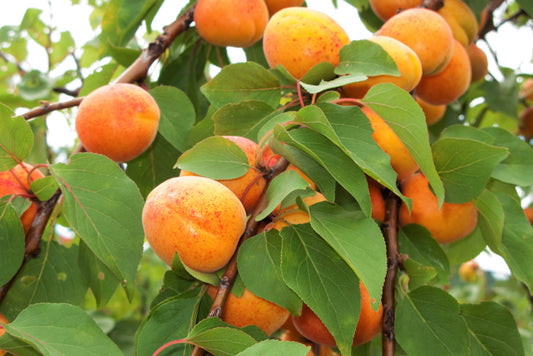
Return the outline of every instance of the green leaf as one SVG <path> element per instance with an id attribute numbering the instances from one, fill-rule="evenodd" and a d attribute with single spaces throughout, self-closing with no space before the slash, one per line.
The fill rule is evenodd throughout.
<path id="1" fill-rule="evenodd" d="M 5 199 L 1 199 L 0 204 L 0 283 L 1 286 L 5 285 L 15 274 L 21 265 L 23 260 L 25 247 L 24 234 L 22 224 L 16 211 L 12 204 Z"/>
<path id="2" fill-rule="evenodd" d="M 533 4 L 526 0 L 517 0 L 517 2 L 524 11 L 531 17 L 533 17 Z"/>
<path id="3" fill-rule="evenodd" d="M 481 130 L 492 136 L 495 140 L 494 145 L 507 148 L 510 152 L 509 156 L 496 167 L 492 173 L 492 177 L 507 183 L 524 186 L 528 186 L 533 185 L 533 148 L 528 144 L 504 129 L 495 127 L 488 127 Z"/>
<path id="4" fill-rule="evenodd" d="M 507 263 L 513 275 L 527 285 L 530 290 L 533 290 L 533 228 L 523 213 L 522 208 L 518 202 L 508 195 L 500 193 L 495 194 L 502 205 L 505 215 L 502 240 L 499 251 L 494 251 L 501 255 Z"/>
<path id="5" fill-rule="evenodd" d="M 295 170 L 288 170 L 281 173 L 272 180 L 268 188 L 267 194 L 268 204 L 262 212 L 256 217 L 256 221 L 264 220 L 291 192 L 298 190 L 305 190 L 308 184 Z"/>
<path id="6" fill-rule="evenodd" d="M 500 67 L 501 73 L 504 73 L 504 80 L 499 80 L 485 81 L 481 84 L 480 88 L 484 93 L 485 102 L 491 111 L 503 113 L 511 117 L 516 117 L 517 109 L 519 87 L 518 87 L 516 75 L 515 71 L 510 69 L 505 70 Z"/>
<path id="7" fill-rule="evenodd" d="M 133 297 L 136 271 L 142 252 L 142 247 L 144 236 L 141 220 L 142 210 L 144 202 L 137 187 L 116 164 L 104 156 L 88 153 L 83 153 L 72 156 L 69 164 L 58 163 L 50 166 L 50 170 L 60 186 L 63 193 L 65 217 L 73 229 L 94 253 L 115 275 L 121 282 L 129 297 Z"/>
<path id="8" fill-rule="evenodd" d="M 31 70 L 23 75 L 19 87 L 19 91 L 20 95 L 23 99 L 31 101 L 32 100 L 44 99 L 44 98 L 48 97 L 52 89 L 53 83 L 51 79 L 44 73 L 37 70 Z"/>
<path id="9" fill-rule="evenodd" d="M 467 304 L 461 305 L 461 314 L 465 320 L 469 331 L 470 341 L 472 351 L 471 355 L 494 355 L 509 356 L 513 355 L 517 356 L 524 355 L 521 337 L 518 331 L 516 322 L 508 309 L 501 305 L 494 302 L 483 302 L 477 305 L 471 304 Z"/>
<path id="10" fill-rule="evenodd" d="M 53 194 L 57 191 L 59 187 L 55 180 L 52 176 L 48 176 L 32 181 L 30 184 L 30 189 L 37 197 L 40 201 L 45 201 L 51 198 Z"/>
<path id="11" fill-rule="evenodd" d="M 4 171 L 9 170 L 15 166 L 18 162 L 22 161 L 30 154 L 34 140 L 32 131 L 28 123 L 21 117 L 10 117 L 12 113 L 7 107 L 0 105 L 0 171 Z"/>
<path id="12" fill-rule="evenodd" d="M 165 86 L 158 86 L 149 91 L 158 105 L 161 113 L 158 132 L 173 146 L 180 152 L 184 152 L 188 147 L 187 141 L 190 132 L 196 120 L 196 116 L 193 105 L 185 93 L 175 87 Z"/>
<path id="13" fill-rule="evenodd" d="M 428 138 L 428 132 L 425 117 L 420 107 L 407 92 L 390 83 L 382 83 L 372 87 L 364 97 L 363 102 L 379 115 L 390 127 L 396 134 L 404 144 L 411 154 L 428 180 L 430 185 L 438 200 L 440 206 L 444 200 L 444 192 L 443 185 L 439 177 L 434 164 Z"/>
<path id="14" fill-rule="evenodd" d="M 140 325 L 136 335 L 135 350 L 137 355 L 152 355 L 158 348 L 171 341 L 185 338 L 195 322 L 195 311 L 198 307 L 199 299 L 198 295 L 187 293 L 180 296 L 176 296 L 165 300 L 154 307 Z M 167 348 L 159 355 L 189 355 L 192 349 L 190 345 L 182 343 Z"/>
<path id="15" fill-rule="evenodd" d="M 478 226 L 483 237 L 488 246 L 494 251 L 498 250 L 501 243 L 504 223 L 504 212 L 501 204 L 496 196 L 485 188 L 480 195 L 473 201 L 478 210 Z"/>
<path id="16" fill-rule="evenodd" d="M 111 80 L 116 71 L 118 70 L 119 66 L 116 62 L 111 62 L 95 69 L 84 81 L 83 86 L 79 94 L 80 97 L 86 96 L 94 90 L 98 88 L 111 82 Z"/>
<path id="17" fill-rule="evenodd" d="M 431 267 L 435 271 L 437 279 L 437 283 L 444 284 L 448 283 L 449 267 L 448 258 L 437 241 L 431 237 L 430 232 L 420 225 L 412 224 L 408 224 L 398 231 L 398 241 L 399 251 L 403 254 L 407 255 L 410 260 L 417 262 L 420 266 Z"/>
<path id="18" fill-rule="evenodd" d="M 207 318 L 198 323 L 187 337 L 187 341 L 199 346 L 208 352 L 216 356 L 228 356 L 235 355 L 256 343 L 256 339 L 241 329 L 229 325 L 223 322 L 218 318 Z"/>
<path id="19" fill-rule="evenodd" d="M 300 343 L 295 342 L 281 341 L 280 340 L 270 339 L 258 343 L 252 346 L 237 354 L 237 356 L 277 356 L 281 355 L 302 356 L 306 356 L 310 350 L 310 347 Z"/>
<path id="20" fill-rule="evenodd" d="M 232 179 L 240 177 L 246 173 L 250 167 L 246 154 L 237 144 L 230 140 L 221 136 L 213 136 L 200 141 L 191 148 L 182 154 L 178 159 L 175 167 L 194 173 L 198 175 L 214 179 Z"/>
<path id="21" fill-rule="evenodd" d="M 367 216 L 371 216 L 371 205 L 369 192 L 364 173 L 358 165 L 339 148 L 323 136 L 318 133 L 307 128 L 301 128 L 289 131 L 277 124 L 274 129 L 274 134 L 277 139 L 304 152 L 315 160 L 349 192 L 357 201 L 360 205 L 362 210 Z"/>
<path id="22" fill-rule="evenodd" d="M 21 312 L 15 320 L 5 326 L 6 332 L 10 335 L 30 345 L 42 354 L 47 356 L 64 355 L 94 356 L 99 355 L 123 355 L 119 349 L 104 333 L 87 313 L 76 306 L 61 303 L 55 304 L 43 303 L 30 306 Z M 0 348 L 4 349 L 1 340 Z M 9 351 L 17 352 L 17 349 Z"/>
<path id="23" fill-rule="evenodd" d="M 283 278 L 288 286 L 295 291 L 298 295 L 317 315 L 333 336 L 342 354 L 350 354 L 353 338 L 361 307 L 360 298 L 359 281 L 356 275 L 339 255 L 306 224 L 289 226 L 281 229 L 282 245 L 282 261 L 281 265 Z"/>
<path id="24" fill-rule="evenodd" d="M 313 94 L 319 93 L 325 91 L 339 87 L 348 84 L 365 80 L 368 77 L 360 74 L 350 74 L 352 75 L 347 75 L 339 77 L 329 81 L 322 80 L 319 84 L 315 85 L 309 84 L 302 82 L 300 84 L 308 93 Z"/>
<path id="25" fill-rule="evenodd" d="M 247 137 L 255 142 L 262 127 L 267 122 L 278 113 L 271 106 L 264 102 L 256 100 L 245 100 L 238 103 L 230 103 L 223 106 L 214 113 L 212 117 L 215 125 L 215 135 L 230 135 Z"/>
<path id="26" fill-rule="evenodd" d="M 395 327 L 396 339 L 407 355 L 448 355 L 452 356 L 463 355 L 470 355 L 468 333 L 465 322 L 459 314 L 459 305 L 454 298 L 442 290 L 434 287 L 424 286 L 411 292 L 398 302 L 396 309 Z"/>
<path id="27" fill-rule="evenodd" d="M 282 277 L 281 270 L 281 255 L 282 241 L 280 235 L 274 230 L 261 233 L 246 240 L 241 246 L 238 253 L 238 262 L 239 273 L 246 287 L 255 295 L 279 305 L 288 310 L 293 314 L 299 314 L 301 309 L 301 301 L 285 283 Z"/>
<path id="28" fill-rule="evenodd" d="M 277 78 L 266 69 L 257 63 L 251 62 L 246 63 L 237 63 L 225 66 L 217 76 L 201 87 L 201 91 L 215 107 L 220 107 L 229 103 L 236 103 L 245 100 L 258 100 L 263 101 L 271 107 L 276 107 L 279 105 L 281 98 L 280 84 Z"/>
<path id="29" fill-rule="evenodd" d="M 350 267 L 363 283 L 367 289 L 373 302 L 372 307 L 377 310 L 381 300 L 381 294 L 385 277 L 387 262 L 385 242 L 381 231 L 373 219 L 354 212 L 345 210 L 340 206 L 327 203 L 317 203 L 310 207 L 311 226 L 339 255 Z"/>
<path id="30" fill-rule="evenodd" d="M 340 59 L 339 64 L 335 70 L 335 73 L 340 75 L 349 74 L 361 74 L 366 76 L 385 75 L 391 75 L 396 76 L 400 75 L 395 62 L 385 50 L 378 44 L 368 40 L 351 41 L 352 42 L 341 49 L 339 55 Z"/>
<path id="31" fill-rule="evenodd" d="M 87 290 L 87 286 L 82 277 L 78 265 L 78 248 L 75 244 L 69 248 L 60 245 L 54 240 L 40 243 L 40 253 L 38 257 L 30 259 L 25 263 L 11 287 L 0 308 L 0 312 L 10 320 L 30 304 L 46 302 L 52 303 L 63 302 L 77 305 L 82 302 Z"/>
<path id="32" fill-rule="evenodd" d="M 470 234 L 460 239 L 446 245 L 442 246 L 446 253 L 449 261 L 451 265 L 457 265 L 475 258 L 478 255 L 486 248 L 487 244 L 483 237 L 480 229 L 476 227 Z"/>
<path id="33" fill-rule="evenodd" d="M 51 46 L 50 55 L 50 63 L 52 67 L 54 67 L 65 59 L 69 55 L 74 52 L 75 46 L 76 46 L 71 34 L 68 30 L 61 32 L 59 40 L 56 42 L 52 42 Z"/>
<path id="34" fill-rule="evenodd" d="M 465 203 L 470 201 L 479 195 L 484 188 L 488 181 L 492 172 L 497 165 L 508 156 L 508 150 L 478 141 L 469 139 L 457 138 L 441 138 L 432 145 L 433 157 L 435 166 L 444 185 L 446 202 L 457 204 Z"/>

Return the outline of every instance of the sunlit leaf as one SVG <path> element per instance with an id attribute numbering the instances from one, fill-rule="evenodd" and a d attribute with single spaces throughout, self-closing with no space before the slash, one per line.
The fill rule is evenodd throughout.
<path id="1" fill-rule="evenodd" d="M 11 118 L 12 112 L 4 106 L 0 104 L 0 171 L 5 171 L 11 169 L 18 163 L 26 158 L 30 154 L 33 144 L 33 134 L 31 129 L 27 122 L 20 116 Z"/>
<path id="2" fill-rule="evenodd" d="M 269 339 L 258 343 L 252 346 L 237 354 L 237 356 L 276 356 L 280 355 L 303 356 L 307 355 L 310 350 L 310 347 L 300 343 L 294 342 L 282 341 L 273 339 Z"/>
<path id="3" fill-rule="evenodd" d="M 5 198 L 0 201 L 0 285 L 5 285 L 15 274 L 22 262 L 25 248 L 24 235 L 22 224 L 14 207 Z"/>
<path id="4" fill-rule="evenodd" d="M 230 135 L 246 137 L 254 141 L 258 138 L 258 133 L 264 124 L 268 122 L 271 118 L 277 114 L 272 107 L 264 102 L 256 100 L 247 100 L 237 103 L 230 103 L 223 106 L 214 113 L 212 117 L 215 125 L 215 135 Z"/>

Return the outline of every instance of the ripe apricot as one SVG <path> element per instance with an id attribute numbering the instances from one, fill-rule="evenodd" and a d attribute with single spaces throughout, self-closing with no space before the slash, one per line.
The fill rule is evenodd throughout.
<path id="1" fill-rule="evenodd" d="M 326 345 L 322 345 L 316 344 L 316 347 L 313 342 L 307 339 L 303 336 L 295 329 L 284 330 L 282 326 L 283 332 L 280 337 L 280 341 L 288 341 L 297 342 L 311 347 L 311 350 L 307 354 L 307 356 L 315 356 L 316 354 L 314 353 L 313 346 L 318 348 L 318 356 L 334 356 L 339 354 L 334 352 L 332 348 Z M 292 318 L 288 318 L 288 322 L 292 323 Z"/>
<path id="2" fill-rule="evenodd" d="M 290 315 L 289 311 L 282 307 L 276 304 L 259 297 L 254 294 L 246 288 L 242 296 L 238 297 L 230 292 L 224 306 L 221 319 L 227 323 L 237 327 L 242 327 L 250 325 L 254 325 L 260 328 L 268 335 L 270 335 L 279 329 L 286 321 Z M 216 287 L 209 285 L 207 289 L 208 294 L 214 299 L 217 291 Z"/>
<path id="3" fill-rule="evenodd" d="M 421 108 L 424 113 L 427 125 L 429 126 L 439 121 L 443 118 L 446 111 L 446 105 L 441 104 L 439 105 L 435 105 L 428 103 L 416 95 L 415 99 L 418 104 Z"/>
<path id="4" fill-rule="evenodd" d="M 222 136 L 238 145 L 246 154 L 250 167 L 247 173 L 240 177 L 233 179 L 223 179 L 217 180 L 231 190 L 241 201 L 247 213 L 250 213 L 256 205 L 261 195 L 266 184 L 266 180 L 262 172 L 255 167 L 256 163 L 256 158 L 257 144 L 254 142 L 244 137 L 238 136 Z M 188 171 L 182 170 L 179 176 L 196 176 L 196 174 Z"/>
<path id="5" fill-rule="evenodd" d="M 529 101 L 533 101 L 533 78 L 527 78 L 523 83 L 521 89 L 519 93 L 519 97 L 524 99 L 525 100 Z"/>
<path id="6" fill-rule="evenodd" d="M 44 176 L 39 170 L 32 170 L 34 167 L 26 163 L 20 163 L 8 171 L 0 172 L 0 197 L 8 195 L 13 195 L 25 197 L 30 199 L 34 197 L 30 190 L 28 179 L 29 173 L 32 172 L 29 181 L 32 182 Z M 23 227 L 24 233 L 26 234 L 30 228 L 38 208 L 38 203 L 32 200 L 30 205 L 20 217 Z"/>
<path id="7" fill-rule="evenodd" d="M 456 40 L 454 40 L 454 47 L 452 57 L 447 66 L 440 72 L 434 75 L 424 75 L 416 88 L 416 95 L 428 103 L 435 105 L 445 105 L 449 104 L 457 99 L 466 92 L 471 82 L 471 67 L 469 57 L 465 48 Z"/>
<path id="8" fill-rule="evenodd" d="M 467 47 L 467 52 L 470 60 L 471 68 L 471 82 L 477 82 L 483 80 L 488 73 L 488 61 L 487 56 L 483 50 L 478 47 L 474 42 Z"/>
<path id="9" fill-rule="evenodd" d="M 179 255 L 183 264 L 194 270 L 202 272 L 213 272 L 225 266 L 234 253 L 239 240 L 245 229 L 246 223 L 246 214 L 241 202 L 228 188 L 216 181 L 205 177 L 190 176 L 171 178 L 160 184 L 149 193 L 144 206 L 142 216 L 142 221 L 146 238 L 155 253 L 170 266 L 175 253 Z"/>
<path id="10" fill-rule="evenodd" d="M 250 46 L 260 40 L 263 35 L 264 30 L 269 18 L 267 6 L 263 0 L 198 0 L 194 13 L 194 19 L 197 31 L 201 37 L 211 44 L 224 47 L 228 46 L 245 48 Z"/>
<path id="11" fill-rule="evenodd" d="M 373 179 L 367 176 L 367 179 L 369 190 L 372 208 L 372 216 L 373 218 L 383 222 L 385 219 L 385 202 L 382 193 L 382 186 L 377 182 Z"/>
<path id="12" fill-rule="evenodd" d="M 422 5 L 423 0 L 369 0 L 369 4 L 371 8 L 378 18 L 384 21 L 387 20 L 401 11 L 411 8 L 417 7 Z"/>
<path id="13" fill-rule="evenodd" d="M 426 177 L 421 173 L 416 173 L 402 183 L 401 191 L 407 197 L 412 199 L 412 207 L 410 215 L 406 203 L 402 203 L 399 213 L 399 220 L 401 226 L 413 223 L 421 225 L 428 229 L 435 240 L 441 244 L 448 243 L 461 239 L 471 233 L 477 225 L 478 212 L 476 206 L 471 202 L 459 204 L 455 204 L 444 202 L 441 208 L 438 207 L 438 199 L 432 192 L 429 187 Z"/>
<path id="14" fill-rule="evenodd" d="M 410 153 L 400 139 L 381 117 L 368 107 L 362 107 L 362 111 L 366 115 L 370 122 L 374 131 L 372 135 L 373 138 L 383 151 L 389 155 L 391 160 L 391 165 L 398 175 L 398 179 L 401 180 L 405 179 L 418 170 L 418 165 Z"/>
<path id="15" fill-rule="evenodd" d="M 0 314 L 0 323 L 7 324 L 8 322 L 4 315 Z M 4 336 L 5 330 L 0 324 L 0 337 Z M 6 354 L 6 352 L 2 350 L 0 350 L 0 356 L 2 356 Z"/>
<path id="16" fill-rule="evenodd" d="M 135 85 L 126 83 L 118 83 L 103 86 L 93 91 L 85 97 L 79 107 L 75 123 L 76 131 L 81 142 L 87 151 L 102 154 L 117 162 L 126 162 L 135 158 L 145 151 L 152 143 L 157 133 L 160 115 L 159 107 L 150 94 L 145 90 Z"/>
<path id="17" fill-rule="evenodd" d="M 524 109 L 520 112 L 519 117 L 520 122 L 518 127 L 519 135 L 523 136 L 526 140 L 530 140 L 533 136 L 533 106 Z"/>
<path id="18" fill-rule="evenodd" d="M 530 206 L 527 207 L 523 209 L 523 210 L 526 217 L 530 224 L 533 224 L 533 208 Z"/>
<path id="19" fill-rule="evenodd" d="M 418 57 L 414 51 L 406 45 L 399 41 L 391 37 L 385 36 L 374 36 L 368 39 L 368 40 L 379 44 L 392 58 L 395 62 L 400 74 L 399 76 L 385 75 L 381 75 L 370 77 L 363 81 L 353 83 L 343 86 L 343 91 L 346 96 L 353 98 L 363 98 L 369 89 L 373 86 L 380 83 L 392 83 L 409 92 L 415 88 L 421 79 L 422 73 L 421 63 Z"/>
<path id="20" fill-rule="evenodd" d="M 448 23 L 452 31 L 454 38 L 460 42 L 465 48 L 473 42 L 478 32 L 478 25 L 477 20 L 473 12 L 468 5 L 461 0 L 446 0 L 441 8 L 437 11 Z"/>
<path id="21" fill-rule="evenodd" d="M 282 9 L 289 7 L 295 7 L 302 6 L 305 0 L 265 0 L 265 2 L 268 8 L 270 16 L 274 15 L 274 14 Z"/>
<path id="22" fill-rule="evenodd" d="M 377 312 L 371 308 L 370 296 L 366 288 L 360 280 L 361 304 L 360 316 L 356 328 L 353 340 L 353 346 L 364 344 L 374 338 L 381 331 L 381 323 L 383 311 L 381 303 Z M 313 311 L 304 303 L 303 305 L 302 312 L 300 316 L 293 315 L 292 317 L 295 328 L 306 338 L 317 343 L 330 346 L 336 346 L 336 342 L 331 334 L 323 323 Z"/>
<path id="23" fill-rule="evenodd" d="M 310 69 L 321 62 L 328 62 L 336 66 L 339 61 L 339 53 L 341 48 L 350 42 L 348 35 L 342 27 L 334 20 L 324 13 L 304 7 L 293 7 L 283 9 L 272 16 L 265 29 L 263 40 L 263 50 L 269 66 L 273 68 L 278 65 L 282 65 L 294 78 L 299 79 Z"/>
<path id="24" fill-rule="evenodd" d="M 424 75 L 435 74 L 441 71 L 447 64 L 451 58 L 453 47 L 453 34 L 448 24 L 443 17 L 431 10 L 420 8 L 412 8 L 401 12 L 387 20 L 376 34 L 392 37 L 402 42 L 412 49 L 417 55 L 422 65 L 422 70 Z"/>

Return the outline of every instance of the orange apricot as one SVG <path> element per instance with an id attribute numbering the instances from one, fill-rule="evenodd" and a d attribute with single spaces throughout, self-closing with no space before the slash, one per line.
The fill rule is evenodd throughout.
<path id="1" fill-rule="evenodd" d="M 232 179 L 223 179 L 217 180 L 231 190 L 241 201 L 247 213 L 250 213 L 256 205 L 261 195 L 266 184 L 266 180 L 262 172 L 255 167 L 256 163 L 256 158 L 257 144 L 251 140 L 240 136 L 222 136 L 236 144 L 246 153 L 250 167 L 248 171 L 243 176 Z M 179 176 L 196 176 L 196 174 L 188 171 L 182 170 Z"/>
<path id="2" fill-rule="evenodd" d="M 279 329 L 286 321 L 290 315 L 289 311 L 282 307 L 276 304 L 259 297 L 254 294 L 246 288 L 242 296 L 238 297 L 230 292 L 225 303 L 222 314 L 221 319 L 227 323 L 237 327 L 242 327 L 250 325 L 254 325 L 260 328 L 269 336 Z M 208 294 L 214 299 L 217 291 L 216 287 L 209 285 L 207 289 Z"/>
<path id="3" fill-rule="evenodd" d="M 382 186 L 377 182 L 373 179 L 367 176 L 367 180 L 369 189 L 372 208 L 372 216 L 373 218 L 383 222 L 385 219 L 385 202 L 382 193 Z"/>
<path id="4" fill-rule="evenodd" d="M 8 322 L 8 321 L 5 317 L 5 316 L 0 313 L 0 323 L 7 324 Z M 4 335 L 5 331 L 1 324 L 0 326 L 0 337 L 2 337 Z M 6 354 L 6 352 L 2 350 L 0 350 L 0 356 L 2 356 Z"/>
<path id="5" fill-rule="evenodd" d="M 530 224 L 533 224 L 533 208 L 530 206 L 527 207 L 523 209 L 523 210 L 526 217 Z"/>
<path id="6" fill-rule="evenodd" d="M 519 117 L 520 122 L 518 128 L 519 135 L 523 136 L 526 140 L 530 140 L 533 136 L 533 106 L 531 106 L 524 109 L 520 112 Z"/>
<path id="7" fill-rule="evenodd" d="M 385 21 L 400 12 L 407 9 L 417 7 L 422 5 L 423 0 L 369 0 L 369 4 L 371 8 L 378 18 Z"/>
<path id="8" fill-rule="evenodd" d="M 471 82 L 477 82 L 483 80 L 488 73 L 488 60 L 487 56 L 483 50 L 478 47 L 474 42 L 467 47 L 467 52 L 470 60 L 471 68 Z"/>
<path id="9" fill-rule="evenodd" d="M 418 165 L 408 150 L 396 134 L 381 117 L 368 107 L 362 107 L 361 109 L 370 122 L 374 131 L 372 137 L 381 148 L 386 153 L 390 156 L 391 165 L 398 175 L 398 179 L 402 180 L 408 177 L 418 170 Z"/>
<path id="10" fill-rule="evenodd" d="M 93 91 L 83 99 L 78 109 L 75 125 L 79 139 L 87 151 L 102 154 L 117 162 L 126 162 L 135 158 L 145 151 L 152 143 L 157 133 L 160 115 L 159 106 L 148 92 L 136 85 L 125 83 L 118 83 L 103 86 Z"/>
<path id="11" fill-rule="evenodd" d="M 353 346 L 364 344 L 374 338 L 381 330 L 381 324 L 383 309 L 381 303 L 377 311 L 372 309 L 371 305 L 370 296 L 366 288 L 360 280 L 361 304 L 360 316 L 357 323 L 353 341 Z M 298 332 L 306 338 L 316 343 L 331 346 L 336 346 L 336 342 L 331 334 L 323 323 L 313 311 L 304 303 L 303 306 L 301 316 L 292 315 L 294 325 Z"/>
<path id="12" fill-rule="evenodd" d="M 373 86 L 380 83 L 392 83 L 409 92 L 415 88 L 421 79 L 422 73 L 421 63 L 418 57 L 414 51 L 406 45 L 399 41 L 391 37 L 385 36 L 374 36 L 367 39 L 378 44 L 393 58 L 400 73 L 400 76 L 384 75 L 373 76 L 363 81 L 353 83 L 343 86 L 343 93 L 347 96 L 353 98 L 363 98 L 369 89 Z"/>
<path id="13" fill-rule="evenodd" d="M 273 221 L 267 226 L 267 230 L 272 229 L 280 230 L 284 227 L 291 225 L 304 224 L 310 222 L 310 218 L 308 213 L 300 209 L 297 204 L 295 204 L 280 210 L 278 206 L 273 212 L 274 215 L 276 215 Z M 308 206 L 327 200 L 322 194 L 317 192 L 315 195 L 303 198 L 304 203 Z"/>
<path id="14" fill-rule="evenodd" d="M 445 67 L 451 58 L 453 47 L 453 34 L 448 24 L 443 17 L 431 10 L 420 8 L 412 8 L 401 12 L 387 20 L 376 34 L 392 37 L 407 45 L 416 53 L 421 62 L 423 74 L 425 75 L 438 73 Z"/>
<path id="15" fill-rule="evenodd" d="M 202 272 L 214 272 L 225 266 L 235 252 L 239 240 L 245 229 L 246 223 L 246 214 L 243 206 L 239 199 L 227 187 L 216 181 L 205 177 L 190 176 L 171 178 L 160 184 L 149 193 L 142 212 L 142 221 L 145 234 L 148 242 L 156 254 L 170 266 L 176 252 L 179 256 L 183 264 L 194 270 Z"/>
<path id="16" fill-rule="evenodd" d="M 26 234 L 30 228 L 38 208 L 37 202 L 32 200 L 34 196 L 29 187 L 28 177 L 29 175 L 29 181 L 32 182 L 44 176 L 39 170 L 31 170 L 34 168 L 30 164 L 24 163 L 19 163 L 9 171 L 0 172 L 0 197 L 8 195 L 14 195 L 28 198 L 31 202 L 30 206 L 22 214 L 20 218 L 23 226 L 24 233 Z"/>
<path id="17" fill-rule="evenodd" d="M 438 199 L 429 188 L 428 181 L 422 173 L 416 173 L 402 183 L 401 191 L 407 197 L 412 199 L 412 208 L 410 213 L 405 203 L 402 203 L 399 213 L 399 220 L 401 226 L 414 223 L 424 226 L 431 234 L 434 239 L 441 244 L 448 243 L 461 239 L 471 233 L 477 225 L 478 212 L 476 206 L 471 202 L 456 204 L 444 202 L 439 210 Z"/>
<path id="18" fill-rule="evenodd" d="M 263 0 L 198 0 L 194 13 L 194 19 L 197 31 L 201 37 L 211 44 L 224 47 L 228 46 L 245 48 L 250 46 L 259 41 L 263 35 L 264 30 L 269 18 L 268 8 Z"/>
<path id="19" fill-rule="evenodd" d="M 522 85 L 519 93 L 519 97 L 522 98 L 527 101 L 533 101 L 533 78 L 529 78 L 524 81 Z"/>
<path id="20" fill-rule="evenodd" d="M 471 66 L 469 57 L 465 48 L 456 40 L 454 40 L 454 48 L 451 60 L 445 68 L 437 74 L 433 75 L 427 75 L 423 76 L 415 90 L 417 95 L 423 100 L 434 105 L 445 105 L 449 104 L 457 99 L 466 92 L 471 82 Z"/>
<path id="21" fill-rule="evenodd" d="M 299 79 L 312 67 L 322 62 L 328 62 L 336 66 L 339 62 L 339 53 L 341 48 L 350 42 L 348 35 L 342 27 L 334 20 L 324 13 L 304 7 L 291 7 L 280 10 L 272 16 L 265 29 L 263 40 L 264 54 L 271 69 L 281 64 L 295 79 Z"/>
<path id="22" fill-rule="evenodd" d="M 305 0 L 265 0 L 265 2 L 268 8 L 270 16 L 274 15 L 277 12 L 285 8 L 290 7 L 295 7 L 302 6 Z"/>
<path id="23" fill-rule="evenodd" d="M 438 105 L 435 105 L 428 103 L 416 95 L 415 99 L 418 104 L 421 108 L 424 113 L 427 125 L 429 126 L 439 121 L 443 118 L 446 111 L 446 105 L 442 104 Z"/>
<path id="24" fill-rule="evenodd" d="M 461 0 L 446 0 L 441 8 L 437 11 L 448 23 L 452 31 L 454 38 L 460 42 L 466 49 L 474 40 L 478 32 L 478 25 L 477 20 L 473 12 L 467 4 Z"/>

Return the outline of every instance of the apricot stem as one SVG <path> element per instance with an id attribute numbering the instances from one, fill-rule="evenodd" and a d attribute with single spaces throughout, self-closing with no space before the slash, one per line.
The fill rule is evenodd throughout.
<path id="1" fill-rule="evenodd" d="M 302 108 L 305 107 L 305 102 L 304 104 L 303 98 L 301 86 L 301 84 L 300 80 L 297 80 L 297 87 L 298 97 L 300 104 Z"/>
<path id="2" fill-rule="evenodd" d="M 382 354 L 385 356 L 393 356 L 395 347 L 394 321 L 395 317 L 394 304 L 394 294 L 397 270 L 403 259 L 399 252 L 397 239 L 398 223 L 398 214 L 400 201 L 396 195 L 390 191 L 387 191 L 386 203 L 385 220 L 381 228 L 383 232 L 387 249 L 387 271 L 383 289 L 383 297 L 382 301 L 383 307 L 382 330 Z"/>

